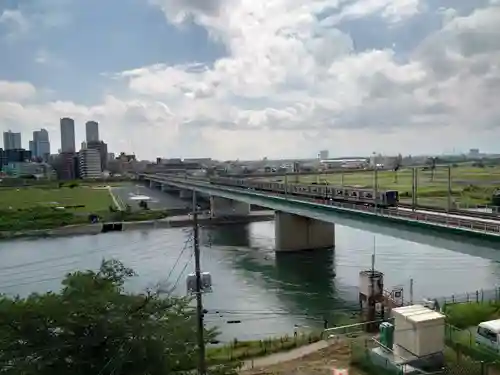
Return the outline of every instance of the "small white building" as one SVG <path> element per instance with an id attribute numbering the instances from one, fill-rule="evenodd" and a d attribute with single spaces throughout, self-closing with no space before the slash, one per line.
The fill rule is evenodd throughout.
<path id="1" fill-rule="evenodd" d="M 445 344 L 445 316 L 442 314 L 421 305 L 413 305 L 409 306 L 401 307 L 392 310 L 392 315 L 394 318 L 394 324 L 395 328 L 394 335 L 394 352 L 405 358 L 410 353 L 415 356 L 420 358 L 443 353 Z"/>

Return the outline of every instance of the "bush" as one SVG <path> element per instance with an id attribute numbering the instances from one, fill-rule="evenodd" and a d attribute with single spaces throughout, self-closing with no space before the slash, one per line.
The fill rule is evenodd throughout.
<path id="1" fill-rule="evenodd" d="M 446 306 L 446 314 L 448 323 L 460 329 L 464 329 L 475 326 L 484 321 L 493 320 L 500 317 L 500 304 L 496 302 L 487 302 L 483 303 L 463 303 L 450 305 Z"/>

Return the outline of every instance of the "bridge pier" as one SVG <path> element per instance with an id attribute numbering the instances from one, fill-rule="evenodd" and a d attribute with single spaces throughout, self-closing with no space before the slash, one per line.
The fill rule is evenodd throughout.
<path id="1" fill-rule="evenodd" d="M 155 189 L 159 187 L 161 188 L 161 184 L 155 181 L 150 180 L 149 182 L 149 186 L 151 189 Z"/>
<path id="2" fill-rule="evenodd" d="M 250 205 L 246 203 L 235 201 L 221 197 L 211 196 L 210 199 L 210 205 L 211 217 L 236 216 L 245 216 L 249 215 L 250 211 Z"/>
<path id="3" fill-rule="evenodd" d="M 335 246 L 335 224 L 291 214 L 290 213 L 275 211 L 275 251 L 292 251 L 309 250 L 325 248 L 331 248 Z"/>
<path id="4" fill-rule="evenodd" d="M 182 199 L 192 199 L 193 197 L 193 191 L 189 190 L 180 190 L 179 197 Z"/>
<path id="5" fill-rule="evenodd" d="M 168 185 L 166 184 L 162 184 L 161 187 L 162 192 L 169 193 L 178 193 L 179 191 L 179 189 Z"/>

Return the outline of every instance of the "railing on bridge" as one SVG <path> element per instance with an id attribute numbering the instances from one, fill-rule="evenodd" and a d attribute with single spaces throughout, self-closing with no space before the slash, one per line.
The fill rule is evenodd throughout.
<path id="1" fill-rule="evenodd" d="M 370 213 L 376 215 L 393 218 L 431 224 L 435 226 L 449 227 L 454 228 L 489 234 L 500 235 L 500 222 L 496 223 L 491 220 L 480 220 L 476 218 L 468 218 L 455 215 L 451 215 L 405 210 L 399 210 L 396 208 L 385 208 L 333 201 L 295 195 L 291 197 L 285 194 L 276 192 L 265 192 L 265 195 L 283 198 L 290 198 L 290 200 L 304 201 L 333 207 L 345 210 Z M 202 178 L 198 179 L 188 178 L 196 184 L 207 180 Z M 241 190 L 248 194 L 248 190 L 230 186 L 232 187 L 223 187 L 235 190 Z M 190 181 L 181 181 L 185 183 Z"/>

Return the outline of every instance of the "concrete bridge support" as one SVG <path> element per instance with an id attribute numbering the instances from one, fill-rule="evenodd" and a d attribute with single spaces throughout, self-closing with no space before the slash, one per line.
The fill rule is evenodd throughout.
<path id="1" fill-rule="evenodd" d="M 179 193 L 179 189 L 168 185 L 166 184 L 162 184 L 161 187 L 162 192 L 169 193 Z"/>
<path id="2" fill-rule="evenodd" d="M 193 197 L 193 191 L 189 190 L 180 190 L 179 197 L 182 199 L 192 199 Z"/>
<path id="3" fill-rule="evenodd" d="M 335 228 L 334 224 L 296 215 L 277 211 L 275 214 L 275 251 L 293 251 L 308 250 L 326 248 L 331 248 L 335 246 Z"/>
<path id="4" fill-rule="evenodd" d="M 235 201 L 228 199 L 214 196 L 210 196 L 210 205 L 211 217 L 234 216 L 247 216 L 250 212 L 250 205 L 246 203 Z"/>
<path id="5" fill-rule="evenodd" d="M 149 187 L 152 189 L 161 188 L 161 184 L 158 182 L 150 180 L 149 183 Z"/>

